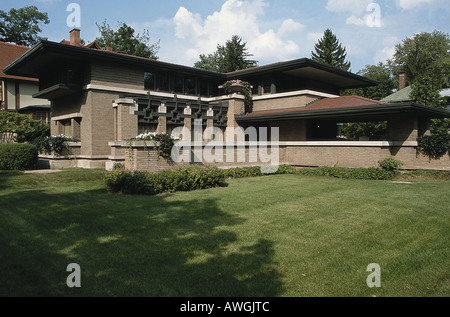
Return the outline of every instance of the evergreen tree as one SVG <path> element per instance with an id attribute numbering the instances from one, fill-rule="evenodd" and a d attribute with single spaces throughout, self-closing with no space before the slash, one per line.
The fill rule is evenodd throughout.
<path id="1" fill-rule="evenodd" d="M 346 71 L 350 70 L 351 63 L 346 60 L 347 55 L 346 50 L 339 42 L 337 38 L 330 29 L 327 29 L 324 34 L 324 35 L 315 46 L 315 51 L 312 52 L 312 60 L 316 61 L 336 67 Z"/>
<path id="2" fill-rule="evenodd" d="M 227 41 L 224 46 L 218 44 L 217 51 L 212 54 L 206 55 L 200 55 L 200 61 L 196 62 L 194 66 L 198 68 L 219 72 L 226 73 L 249 68 L 252 67 L 257 66 L 257 62 L 248 58 L 254 55 L 249 53 L 245 43 L 238 35 L 234 35 L 231 40 Z"/>

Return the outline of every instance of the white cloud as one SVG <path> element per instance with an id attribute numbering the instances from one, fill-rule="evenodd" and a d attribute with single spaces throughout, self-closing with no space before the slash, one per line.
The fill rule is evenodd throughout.
<path id="1" fill-rule="evenodd" d="M 175 32 L 176 36 L 181 39 L 185 39 L 191 34 L 198 34 L 202 32 L 201 19 L 200 15 L 191 13 L 186 9 L 184 7 L 180 7 L 174 18 L 175 26 L 176 24 Z"/>
<path id="2" fill-rule="evenodd" d="M 328 2 L 326 8 L 328 11 L 337 12 L 349 12 L 355 15 L 360 15 L 366 12 L 367 8 L 370 3 L 375 2 L 372 0 L 328 0 Z"/>
<path id="3" fill-rule="evenodd" d="M 386 47 L 382 49 L 377 51 L 374 58 L 374 63 L 377 64 L 380 62 L 381 62 L 385 63 L 387 60 L 392 59 L 395 53 L 395 46 L 391 46 L 393 47 Z"/>
<path id="4" fill-rule="evenodd" d="M 357 17 L 354 15 L 353 15 L 346 19 L 346 24 L 350 24 L 360 26 L 366 26 L 366 19 L 362 19 Z"/>
<path id="5" fill-rule="evenodd" d="M 403 9 L 408 10 L 408 9 L 412 9 L 423 4 L 427 4 L 433 2 L 433 0 L 396 0 L 398 6 Z"/>
<path id="6" fill-rule="evenodd" d="M 283 22 L 281 26 L 278 31 L 278 36 L 282 37 L 283 36 L 289 33 L 293 32 L 297 32 L 301 30 L 306 26 L 302 24 L 293 20 L 294 19 L 288 19 L 284 21 Z"/>
<path id="7" fill-rule="evenodd" d="M 381 18 L 381 6 L 372 0 L 329 0 L 326 9 L 333 12 L 342 13 L 351 13 L 352 15 L 346 19 L 346 24 L 353 25 L 371 27 L 381 27 L 382 23 Z"/>
<path id="8" fill-rule="evenodd" d="M 271 59 L 284 60 L 292 57 L 300 52 L 299 46 L 293 41 L 285 37 L 290 34 L 300 31 L 306 26 L 292 19 L 287 19 L 282 22 L 278 29 L 273 29 L 261 31 L 259 18 L 265 14 L 265 9 L 268 5 L 264 0 L 227 0 L 223 5 L 220 10 L 215 12 L 203 19 L 199 14 L 193 13 L 181 6 L 173 19 L 175 26 L 175 33 L 176 37 L 185 41 L 187 45 L 184 56 L 180 56 L 184 63 L 193 63 L 197 61 L 200 54 L 208 54 L 213 53 L 216 49 L 218 44 L 222 45 L 234 35 L 240 36 L 247 45 L 250 53 L 254 54 L 254 59 L 259 60 L 268 58 Z"/>
<path id="9" fill-rule="evenodd" d="M 398 37 L 394 36 L 388 36 L 383 39 L 383 45 L 386 46 L 382 49 L 377 51 L 374 57 L 374 63 L 377 64 L 380 62 L 385 62 L 389 59 L 392 59 L 394 55 L 396 50 L 396 46 L 399 42 L 399 41 Z"/>

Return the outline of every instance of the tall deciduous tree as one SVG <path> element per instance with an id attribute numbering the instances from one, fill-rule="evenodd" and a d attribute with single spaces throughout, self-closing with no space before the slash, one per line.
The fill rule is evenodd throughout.
<path id="1" fill-rule="evenodd" d="M 377 81 L 378 85 L 369 87 L 354 89 L 347 90 L 342 93 L 342 95 L 356 95 L 376 100 L 380 100 L 392 94 L 394 90 L 397 86 L 396 81 L 389 66 L 381 62 L 376 65 L 366 65 L 365 68 L 357 72 L 358 75 Z"/>
<path id="2" fill-rule="evenodd" d="M 0 9 L 0 40 L 6 42 L 14 43 L 18 45 L 31 46 L 35 44 L 40 40 L 39 33 L 42 32 L 41 28 L 41 24 L 49 24 L 48 14 L 39 11 L 36 6 L 28 6 L 18 9 L 12 8 L 8 13 Z"/>
<path id="3" fill-rule="evenodd" d="M 225 73 L 249 68 L 257 65 L 257 61 L 248 58 L 254 55 L 249 53 L 245 43 L 240 36 L 234 35 L 231 40 L 227 41 L 224 46 L 218 44 L 217 51 L 212 54 L 206 55 L 200 55 L 200 60 L 194 65 L 195 67 L 213 71 Z"/>
<path id="4" fill-rule="evenodd" d="M 446 86 L 450 85 L 450 35 L 436 30 L 431 33 L 420 33 L 410 38 L 404 40 L 396 46 L 394 57 L 390 62 L 395 73 L 405 72 L 407 76 L 408 84 L 412 84 L 419 76 L 428 76 L 436 79 Z"/>
<path id="5" fill-rule="evenodd" d="M 148 30 L 145 30 L 143 35 L 136 34 L 134 29 L 121 21 L 119 27 L 115 32 L 105 20 L 101 26 L 97 22 L 97 26 L 102 36 L 96 39 L 97 43 L 102 47 L 110 46 L 115 51 L 131 55 L 154 59 L 158 59 L 157 54 L 159 50 L 159 41 L 150 45 L 150 38 Z"/>
<path id="6" fill-rule="evenodd" d="M 351 64 L 350 62 L 346 60 L 347 55 L 345 47 L 342 46 L 337 38 L 329 28 L 324 33 L 324 35 L 318 42 L 315 46 L 315 49 L 312 53 L 312 59 L 319 62 L 323 63 L 342 69 L 346 71 L 350 70 Z"/>

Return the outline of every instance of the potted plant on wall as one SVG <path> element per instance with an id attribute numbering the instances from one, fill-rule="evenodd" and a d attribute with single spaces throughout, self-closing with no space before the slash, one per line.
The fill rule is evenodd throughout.
<path id="1" fill-rule="evenodd" d="M 240 80 L 230 80 L 225 83 L 221 86 L 219 86 L 220 89 L 224 89 L 225 93 L 228 94 L 240 94 L 245 96 L 245 100 L 246 112 L 252 112 L 253 103 L 252 98 L 252 88 L 253 88 L 250 84 L 250 83 Z"/>

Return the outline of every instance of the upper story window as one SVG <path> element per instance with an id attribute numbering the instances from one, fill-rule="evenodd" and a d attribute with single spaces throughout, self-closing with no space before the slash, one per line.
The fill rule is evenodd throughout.
<path id="1" fill-rule="evenodd" d="M 182 74 L 167 72 L 162 72 L 148 71 L 144 73 L 144 89 L 148 91 L 167 92 L 175 94 L 195 96 L 200 95 L 204 97 L 219 96 L 219 91 L 218 87 L 222 83 L 212 79 L 208 79 L 191 76 L 183 76 Z"/>
<path id="2" fill-rule="evenodd" d="M 159 78 L 159 86 L 157 90 L 164 92 L 170 92 L 170 78 L 168 74 L 160 74 L 158 78 Z"/>
<path id="3" fill-rule="evenodd" d="M 186 95 L 196 95 L 196 80 L 192 78 L 186 78 L 185 81 L 185 85 L 184 90 Z"/>
<path id="4" fill-rule="evenodd" d="M 144 77 L 144 89 L 147 90 L 155 90 L 155 76 L 153 73 L 149 72 L 145 72 Z"/>
<path id="5" fill-rule="evenodd" d="M 172 89 L 174 93 L 179 94 L 183 94 L 183 78 L 178 76 L 174 78 L 173 85 L 173 89 Z"/>

